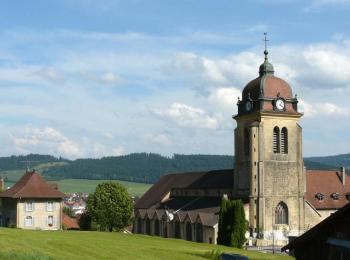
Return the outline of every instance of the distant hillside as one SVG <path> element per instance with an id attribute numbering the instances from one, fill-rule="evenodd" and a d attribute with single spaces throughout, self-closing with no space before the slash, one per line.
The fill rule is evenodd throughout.
<path id="1" fill-rule="evenodd" d="M 4 157 L 0 157 L 0 171 L 19 170 L 23 169 L 24 171 L 28 167 L 32 168 L 37 166 L 37 165 L 49 163 L 64 162 L 69 162 L 68 160 L 61 158 L 57 158 L 53 156 L 49 155 L 29 154 L 27 155 L 14 156 Z"/>
<path id="2" fill-rule="evenodd" d="M 147 153 L 136 153 L 128 155 L 115 157 L 106 157 L 99 159 L 79 159 L 71 162 L 65 165 L 61 165 L 48 168 L 42 174 L 50 179 L 63 179 L 67 178 L 80 179 L 115 179 L 129 181 L 149 183 L 153 183 L 158 180 L 160 176 L 169 173 L 191 171 L 201 171 L 219 169 L 233 168 L 233 157 L 226 155 L 180 155 L 176 154 L 171 157 L 165 157 L 157 154 Z"/>
<path id="3" fill-rule="evenodd" d="M 306 159 L 309 161 L 311 161 L 316 163 L 320 163 L 326 165 L 332 165 L 336 166 L 336 168 L 343 166 L 344 167 L 350 169 L 350 153 L 346 154 L 344 154 L 331 156 L 315 157 L 310 157 Z"/>
<path id="4" fill-rule="evenodd" d="M 234 160 L 233 156 L 227 155 L 182 155 L 176 154 L 171 157 L 167 157 L 156 154 L 148 153 L 135 153 L 129 155 L 113 157 L 106 157 L 99 159 L 78 159 L 72 161 L 47 155 L 30 154 L 25 156 L 20 156 L 0 157 L 0 175 L 5 176 L 12 181 L 17 180 L 23 173 L 27 167 L 35 168 L 43 174 L 48 179 L 52 180 L 75 179 L 88 179 L 97 180 L 114 179 L 126 181 L 149 183 L 155 183 L 162 175 L 176 172 L 199 171 L 233 168 Z M 307 169 L 335 169 L 341 166 L 344 166 L 349 169 L 350 167 L 350 154 L 343 155 L 305 158 L 304 162 Z"/>

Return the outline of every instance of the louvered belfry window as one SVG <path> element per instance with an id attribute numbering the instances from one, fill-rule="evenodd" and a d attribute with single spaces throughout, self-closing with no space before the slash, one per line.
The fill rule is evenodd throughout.
<path id="1" fill-rule="evenodd" d="M 286 127 L 283 127 L 281 133 L 281 153 L 286 154 L 288 153 L 288 132 Z"/>
<path id="2" fill-rule="evenodd" d="M 276 126 L 273 131 L 273 152 L 275 153 L 279 153 L 280 151 L 280 131 L 278 127 Z"/>
<path id="3" fill-rule="evenodd" d="M 250 136 L 249 129 L 245 128 L 244 131 L 244 150 L 246 155 L 249 155 L 250 149 Z"/>
<path id="4" fill-rule="evenodd" d="M 288 224 L 288 210 L 287 206 L 284 202 L 280 202 L 277 206 L 275 212 L 275 224 Z"/>

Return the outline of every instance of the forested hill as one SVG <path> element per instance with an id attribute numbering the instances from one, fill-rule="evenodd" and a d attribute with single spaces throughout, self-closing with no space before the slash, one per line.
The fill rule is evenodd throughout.
<path id="1" fill-rule="evenodd" d="M 226 155 L 180 155 L 176 154 L 171 157 L 165 157 L 157 154 L 141 153 L 136 153 L 123 156 L 113 157 L 106 157 L 99 159 L 80 159 L 70 162 L 69 164 L 51 167 L 42 172 L 47 178 L 52 179 L 74 178 L 77 179 L 114 179 L 138 182 L 153 183 L 157 181 L 159 177 L 165 174 L 170 173 L 192 171 L 197 171 L 233 168 L 233 157 Z"/>
<path id="2" fill-rule="evenodd" d="M 227 155 L 182 155 L 176 154 L 171 157 L 167 157 L 156 154 L 148 153 L 136 153 L 123 156 L 113 157 L 106 157 L 99 159 L 78 159 L 73 161 L 55 157 L 48 155 L 42 155 L 32 154 L 24 156 L 20 156 L 0 157 L 0 175 L 5 175 L 4 171 L 19 170 L 24 171 L 27 167 L 38 169 L 48 179 L 54 180 L 65 179 L 114 179 L 137 182 L 152 183 L 156 182 L 160 176 L 170 173 L 179 172 L 198 171 L 202 171 L 233 168 L 234 160 L 233 156 Z M 305 158 L 304 162 L 307 169 L 335 169 L 343 165 L 350 170 L 350 153 L 345 155 Z"/>

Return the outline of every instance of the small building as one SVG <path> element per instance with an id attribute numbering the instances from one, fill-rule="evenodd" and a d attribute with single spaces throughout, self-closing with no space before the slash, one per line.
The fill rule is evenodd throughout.
<path id="1" fill-rule="evenodd" d="M 341 260 L 350 259 L 350 204 L 348 204 L 337 211 L 302 235 L 292 240 L 289 244 L 282 248 L 282 252 L 288 250 L 291 255 L 295 256 L 297 260 L 317 260 L 330 260 L 334 259 Z"/>
<path id="2" fill-rule="evenodd" d="M 1 204 L 1 214 L 0 225 L 6 227 L 15 227 L 25 229 L 50 230 L 60 230 L 62 227 L 62 199 L 65 195 L 57 189 L 57 185 L 51 185 L 45 182 L 42 176 L 34 170 L 32 171 L 27 171 L 15 185 L 1 193 L 0 192 Z"/>

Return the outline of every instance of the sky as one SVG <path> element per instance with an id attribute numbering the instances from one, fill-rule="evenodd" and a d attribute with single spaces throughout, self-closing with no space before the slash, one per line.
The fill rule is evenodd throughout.
<path id="1" fill-rule="evenodd" d="M 302 119 L 304 156 L 317 156 L 350 153 L 350 140 L 348 133 L 350 126 L 350 21 L 350 0 L 251 0 L 241 1 L 219 0 L 98 0 L 2 0 L 0 11 L 0 144 L 0 156 L 5 156 L 31 153 L 50 154 L 72 159 L 122 155 L 137 152 L 152 152 L 170 156 L 175 153 L 188 154 L 234 154 L 233 131 L 236 125 L 232 117 L 237 111 L 237 98 L 246 84 L 258 76 L 258 69 L 263 60 L 263 33 L 268 32 L 269 61 L 274 65 L 275 75 L 286 80 L 298 96 L 300 110 L 305 113 Z"/>

